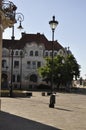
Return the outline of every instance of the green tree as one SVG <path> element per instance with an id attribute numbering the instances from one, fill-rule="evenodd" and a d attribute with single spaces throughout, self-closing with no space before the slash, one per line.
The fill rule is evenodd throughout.
<path id="1" fill-rule="evenodd" d="M 74 56 L 71 54 L 72 55 L 68 55 L 65 57 L 58 55 L 55 57 L 54 56 L 53 63 L 53 67 L 54 65 L 53 70 L 53 81 L 55 85 L 57 85 L 58 88 L 60 84 L 64 84 L 62 85 L 67 86 L 67 84 L 70 84 L 75 76 L 75 79 L 80 76 L 80 66 L 77 62 Z M 43 79 L 45 79 L 46 82 L 48 82 L 46 83 L 51 82 L 52 68 L 52 60 L 51 58 L 47 58 L 46 61 L 46 65 L 44 66 L 39 69 L 39 73 L 40 73 Z"/>
<path id="2" fill-rule="evenodd" d="M 68 83 L 69 86 L 69 83 L 70 85 L 74 77 L 77 81 L 77 77 L 78 79 L 80 75 L 80 66 L 77 62 L 74 56 L 72 55 L 67 55 L 67 56 L 64 60 L 63 70 L 61 75 L 62 75 L 61 79 L 62 77 L 62 83 L 65 84 L 66 87 Z"/>

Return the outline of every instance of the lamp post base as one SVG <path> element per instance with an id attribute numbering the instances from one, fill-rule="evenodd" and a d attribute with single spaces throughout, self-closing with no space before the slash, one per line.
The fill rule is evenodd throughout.
<path id="1" fill-rule="evenodd" d="M 12 97 L 13 96 L 12 87 L 11 85 L 10 87 L 10 97 Z"/>
<path id="2" fill-rule="evenodd" d="M 51 108 L 54 108 L 54 104 L 49 104 L 50 109 Z"/>

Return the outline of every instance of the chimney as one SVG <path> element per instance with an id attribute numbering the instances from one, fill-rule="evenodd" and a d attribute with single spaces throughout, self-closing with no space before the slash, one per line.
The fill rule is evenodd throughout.
<path id="1" fill-rule="evenodd" d="M 23 32 L 21 33 L 22 37 L 27 33 Z"/>

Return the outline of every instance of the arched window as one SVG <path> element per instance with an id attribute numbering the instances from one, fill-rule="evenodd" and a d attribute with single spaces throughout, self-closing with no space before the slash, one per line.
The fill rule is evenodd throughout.
<path id="1" fill-rule="evenodd" d="M 38 56 L 38 51 L 35 51 L 35 56 Z"/>
<path id="2" fill-rule="evenodd" d="M 57 52 L 55 50 L 54 55 L 55 56 L 57 56 Z"/>
<path id="3" fill-rule="evenodd" d="M 33 74 L 30 76 L 30 81 L 35 82 L 37 82 L 37 75 Z"/>
<path id="4" fill-rule="evenodd" d="M 8 78 L 7 74 L 3 73 L 2 74 L 2 78 L 1 83 L 1 87 L 7 89 L 8 87 Z"/>
<path id="5" fill-rule="evenodd" d="M 6 60 L 2 60 L 2 67 L 5 68 L 7 63 Z"/>
<path id="6" fill-rule="evenodd" d="M 52 56 L 52 50 L 50 53 L 50 56 Z"/>
<path id="7" fill-rule="evenodd" d="M 15 51 L 15 55 L 17 56 L 18 55 L 18 51 Z"/>
<path id="8" fill-rule="evenodd" d="M 30 56 L 33 56 L 33 51 L 31 50 L 30 52 Z"/>
<path id="9" fill-rule="evenodd" d="M 48 52 L 45 52 L 45 56 L 48 56 Z"/>

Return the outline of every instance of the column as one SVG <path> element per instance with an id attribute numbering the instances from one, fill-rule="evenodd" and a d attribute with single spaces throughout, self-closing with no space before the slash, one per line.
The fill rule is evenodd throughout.
<path id="1" fill-rule="evenodd" d="M 1 96 L 1 76 L 2 68 L 1 70 L 2 66 L 2 17 L 0 13 L 0 98 Z M 2 0 L 0 0 L 0 7 L 2 4 Z M 1 109 L 1 98 L 0 100 L 0 111 Z"/>

